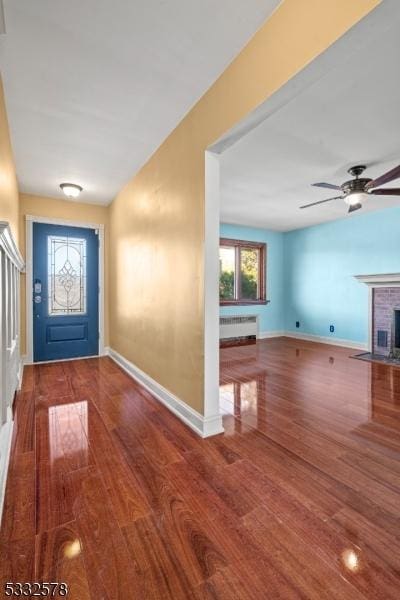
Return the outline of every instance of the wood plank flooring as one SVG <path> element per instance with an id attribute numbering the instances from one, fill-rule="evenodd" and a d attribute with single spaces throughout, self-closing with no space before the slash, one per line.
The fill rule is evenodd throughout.
<path id="1" fill-rule="evenodd" d="M 400 368 L 350 359 L 351 350 L 278 337 L 247 346 L 222 348 L 220 397 L 226 433 L 203 441 L 107 358 L 82 360 L 26 367 L 22 389 L 16 400 L 14 436 L 0 540 L 0 598 L 6 581 L 67 581 L 70 600 L 235 599 L 399 599 L 400 589 Z"/>

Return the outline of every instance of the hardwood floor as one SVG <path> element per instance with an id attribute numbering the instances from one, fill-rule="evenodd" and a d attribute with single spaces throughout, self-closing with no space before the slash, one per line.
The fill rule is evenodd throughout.
<path id="1" fill-rule="evenodd" d="M 0 539 L 0 582 L 3 590 L 4 581 L 66 581 L 70 587 L 69 599 L 85 600 L 210 599 L 394 599 L 400 596 L 400 368 L 351 360 L 352 350 L 282 338 L 221 350 L 221 406 L 224 413 L 225 434 L 203 441 L 107 358 L 83 360 L 26 367 L 22 392 L 17 397 L 12 453 Z"/>

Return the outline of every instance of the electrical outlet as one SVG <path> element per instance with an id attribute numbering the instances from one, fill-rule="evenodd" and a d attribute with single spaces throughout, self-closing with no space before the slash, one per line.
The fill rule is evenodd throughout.
<path id="1" fill-rule="evenodd" d="M 330 328 L 329 329 L 331 333 L 333 333 L 335 328 L 334 329 L 334 325 L 330 325 Z"/>
<path id="2" fill-rule="evenodd" d="M 296 328 L 299 328 L 300 326 L 300 322 L 298 321 L 296 321 Z"/>

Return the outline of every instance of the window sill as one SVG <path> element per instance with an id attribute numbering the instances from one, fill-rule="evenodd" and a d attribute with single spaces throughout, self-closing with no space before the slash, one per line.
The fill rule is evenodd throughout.
<path id="1" fill-rule="evenodd" d="M 230 301 L 220 301 L 220 306 L 242 306 L 261 305 L 265 305 L 271 302 L 269 301 L 271 300 L 266 300 L 246 301 L 237 301 L 234 300 Z"/>

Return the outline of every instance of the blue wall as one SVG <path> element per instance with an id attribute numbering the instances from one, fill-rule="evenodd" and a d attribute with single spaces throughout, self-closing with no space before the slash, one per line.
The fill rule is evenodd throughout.
<path id="1" fill-rule="evenodd" d="M 267 268 L 267 296 L 272 302 L 266 306 L 222 307 L 221 314 L 259 313 L 261 317 L 260 331 L 290 331 L 365 343 L 368 338 L 368 287 L 354 279 L 353 275 L 364 274 L 400 272 L 400 207 L 365 214 L 360 214 L 339 220 L 282 234 L 265 230 L 221 224 L 221 236 L 247 240 L 262 241 L 268 243 Z M 334 333 L 330 333 L 329 328 L 331 324 L 335 327 Z M 295 327 L 296 321 L 300 321 L 300 329 Z"/>
<path id="2" fill-rule="evenodd" d="M 400 272 L 400 208 L 396 207 L 376 212 L 355 215 L 351 217 L 307 228 L 286 233 L 284 237 L 285 330 L 308 333 L 320 336 L 338 338 L 360 342 L 368 342 L 368 287 L 358 282 L 353 276 L 359 274 L 367 274 Z M 329 333 L 329 324 L 335 325 L 335 333 Z M 295 328 L 296 319 L 300 321 L 300 329 Z"/>
<path id="3" fill-rule="evenodd" d="M 283 331 L 284 327 L 284 309 L 283 304 L 284 300 L 283 289 L 283 242 L 284 234 L 277 232 L 247 227 L 225 224 L 221 224 L 220 229 L 220 233 L 221 237 L 263 242 L 267 243 L 267 297 L 271 302 L 266 305 L 240 306 L 221 307 L 220 314 L 224 315 L 235 314 L 256 314 L 260 315 L 260 332 L 275 331 Z"/>

